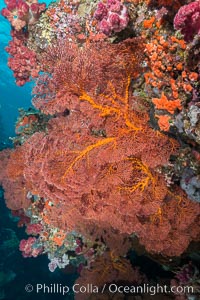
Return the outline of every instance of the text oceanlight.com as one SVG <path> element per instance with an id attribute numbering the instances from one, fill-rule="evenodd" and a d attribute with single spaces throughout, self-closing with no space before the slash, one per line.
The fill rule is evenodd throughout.
<path id="1" fill-rule="evenodd" d="M 104 291 L 109 291 L 110 293 L 133 294 L 147 294 L 151 295 L 160 294 L 167 294 L 171 293 L 178 294 L 194 294 L 194 290 L 193 286 L 172 286 L 162 285 L 162 286 L 158 284 L 154 285 L 145 284 L 137 286 L 132 285 L 132 286 L 121 285 L 113 284 L 114 283 L 109 284 L 105 284 L 100 289 L 98 286 L 91 284 L 82 285 L 78 284 L 75 284 L 71 287 L 66 285 L 58 284 L 60 283 L 44 284 L 39 283 L 35 285 L 27 284 L 25 287 L 25 291 L 29 293 L 35 291 L 38 295 L 39 293 L 48 294 L 56 294 L 65 295 L 72 292 L 76 294 L 81 293 L 95 294 L 104 293 Z"/>

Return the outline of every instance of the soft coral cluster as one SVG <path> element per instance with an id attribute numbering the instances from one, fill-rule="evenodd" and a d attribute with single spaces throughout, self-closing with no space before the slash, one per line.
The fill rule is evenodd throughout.
<path id="1" fill-rule="evenodd" d="M 188 42 L 191 42 L 196 34 L 200 35 L 200 1 L 198 0 L 181 7 L 177 13 L 174 19 L 174 27 L 176 30 L 180 30 L 183 35 L 184 35 L 184 39 Z"/>
<path id="2" fill-rule="evenodd" d="M 161 130 L 165 131 L 169 131 L 170 127 L 170 119 L 172 124 L 176 113 L 183 108 L 187 97 L 191 97 L 193 89 L 197 83 L 198 79 L 198 74 L 196 69 L 192 70 L 188 68 L 184 60 L 182 59 L 186 48 L 186 44 L 185 41 L 167 32 L 164 35 L 160 33 L 164 30 L 163 26 L 158 22 L 154 18 L 150 28 L 151 32 L 151 37 L 146 39 L 145 52 L 147 56 L 147 70 L 144 75 L 145 83 L 145 88 L 149 95 L 152 96 L 152 101 L 154 104 L 156 109 L 156 116 L 159 119 L 158 124 Z M 144 25 L 146 24 L 144 20 Z"/>
<path id="3" fill-rule="evenodd" d="M 107 0 L 107 3 L 101 2 L 98 3 L 97 8 L 94 14 L 94 16 L 99 22 L 99 29 L 105 34 L 109 36 L 113 33 L 119 32 L 126 28 L 128 24 L 129 20 L 128 12 L 126 6 L 120 1 L 122 0 Z"/>
<path id="4" fill-rule="evenodd" d="M 8 66 L 13 70 L 17 85 L 20 86 L 24 85 L 28 80 L 29 82 L 30 76 L 34 78 L 38 76 L 39 70 L 37 56 L 35 52 L 27 47 L 26 44 L 26 35 L 22 32 L 24 31 L 18 31 L 18 32 L 13 30 L 10 35 L 14 38 L 9 42 L 9 47 L 6 47 L 6 51 L 12 56 L 8 58 Z"/>
<path id="5" fill-rule="evenodd" d="M 37 57 L 36 53 L 31 49 L 27 46 L 27 42 L 30 28 L 39 18 L 41 14 L 46 8 L 46 3 L 38 3 L 37 0 L 26 1 L 20 0 L 6 0 L 5 3 L 8 6 L 1 11 L 2 15 L 8 19 L 12 26 L 11 36 L 14 38 L 10 42 L 8 47 L 6 47 L 6 51 L 10 54 L 8 61 L 8 66 L 13 70 L 17 85 L 21 86 L 25 84 L 32 77 L 37 77 L 39 71 Z"/>
<path id="6" fill-rule="evenodd" d="M 20 242 L 19 248 L 22 253 L 23 257 L 36 257 L 43 252 L 43 248 L 40 245 L 35 237 L 29 237 L 27 240 L 23 239 Z"/>
<path id="7" fill-rule="evenodd" d="M 41 232 L 43 228 L 41 224 L 40 223 L 36 223 L 30 224 L 31 223 L 27 224 L 26 229 L 27 234 L 32 235 L 37 235 Z"/>
<path id="8" fill-rule="evenodd" d="M 5 0 L 5 4 L 8 6 L 2 10 L 2 15 L 9 20 L 9 21 L 14 28 L 14 29 L 18 31 L 25 27 L 25 26 L 33 24 L 38 20 L 41 14 L 45 9 L 47 4 L 43 3 L 38 3 L 37 0 L 31 0 L 27 1 L 21 0 Z"/>

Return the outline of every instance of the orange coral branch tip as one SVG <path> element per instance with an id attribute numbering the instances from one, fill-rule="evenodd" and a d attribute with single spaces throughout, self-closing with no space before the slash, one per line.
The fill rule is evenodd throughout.
<path id="1" fill-rule="evenodd" d="M 191 72 L 189 75 L 189 79 L 192 81 L 194 81 L 198 80 L 199 75 L 197 75 L 199 74 L 195 72 Z"/>
<path id="2" fill-rule="evenodd" d="M 157 109 L 161 109 L 166 110 L 170 113 L 173 114 L 177 108 L 178 109 L 181 110 L 182 108 L 182 107 L 180 99 L 172 100 L 168 100 L 164 93 L 163 91 L 160 98 L 153 98 L 152 101 L 156 107 Z"/>
<path id="3" fill-rule="evenodd" d="M 161 130 L 164 131 L 169 131 L 170 125 L 169 120 L 170 122 L 171 117 L 170 119 L 170 116 L 166 115 L 156 115 L 156 116 L 159 120 L 158 119 L 158 124 Z"/>

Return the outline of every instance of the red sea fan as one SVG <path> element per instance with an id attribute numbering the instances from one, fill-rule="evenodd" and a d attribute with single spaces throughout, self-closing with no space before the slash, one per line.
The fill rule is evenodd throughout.
<path id="1" fill-rule="evenodd" d="M 64 41 L 55 46 L 48 49 L 41 60 L 45 74 L 41 75 L 34 90 L 35 95 L 33 103 L 44 112 L 52 114 L 57 113 L 48 123 L 45 132 L 37 132 L 24 142 L 22 146 L 13 151 L 7 169 L 9 177 L 9 182 L 4 184 L 7 193 L 11 193 L 13 189 L 13 182 L 17 183 L 16 191 L 20 190 L 25 195 L 12 198 L 8 194 L 8 206 L 17 209 L 27 207 L 26 196 L 28 191 L 33 195 L 37 195 L 51 204 L 44 207 L 40 215 L 43 223 L 67 231 L 90 227 L 93 224 L 98 224 L 99 228 L 109 228 L 124 235 L 137 234 L 138 238 L 148 251 L 171 256 L 181 254 L 192 240 L 198 240 L 198 229 L 193 229 L 194 223 L 197 219 L 198 204 L 192 204 L 182 208 L 181 198 L 189 201 L 179 189 L 173 192 L 167 186 L 162 171 L 162 166 L 167 164 L 171 154 L 175 154 L 179 145 L 175 140 L 150 128 L 148 122 L 148 116 L 137 107 L 138 99 L 132 96 L 131 82 L 142 69 L 143 56 L 141 39 L 130 39 L 122 43 L 110 45 L 105 42 L 99 44 L 93 43 L 78 45 Z M 68 117 L 61 114 L 67 107 L 70 111 Z M 13 169 L 12 164 L 21 170 Z M 190 238 L 189 230 L 193 230 Z"/>
<path id="2" fill-rule="evenodd" d="M 79 97 L 85 93 L 91 92 L 96 95 L 100 94 L 106 89 L 108 81 L 114 83 L 118 90 L 121 88 L 120 82 L 124 81 L 128 73 L 132 77 L 136 76 L 141 69 L 141 65 L 143 57 L 142 51 L 143 43 L 140 38 L 129 39 L 117 45 L 104 42 L 98 43 L 86 43 L 79 47 L 75 42 L 63 41 L 58 41 L 57 45 L 49 47 L 47 51 L 41 58 L 41 63 L 46 74 L 40 76 L 33 91 L 34 96 L 32 101 L 34 106 L 44 112 L 51 114 L 64 111 L 66 108 L 71 109 L 76 109 L 79 103 Z M 138 50 L 133 52 L 133 48 Z"/>
<path id="3" fill-rule="evenodd" d="M 6 167 L 8 163 L 11 152 L 11 150 L 10 149 L 6 149 L 0 152 L 0 162 L 1 160 L 0 169 L 0 183 L 1 185 L 6 176 Z"/>
<path id="4" fill-rule="evenodd" d="M 143 231 L 141 236 L 147 232 L 143 225 L 145 221 L 151 227 L 155 242 L 158 230 L 151 221 L 161 208 L 168 191 L 163 176 L 157 172 L 157 168 L 167 163 L 171 153 L 175 151 L 177 146 L 176 142 L 164 135 L 154 132 L 146 123 L 147 118 L 145 113 L 136 113 L 129 108 L 132 101 L 130 94 L 130 75 L 122 85 L 124 91 L 119 94 L 113 83 L 108 83 L 109 90 L 100 95 L 94 96 L 90 93 L 81 92 L 79 109 L 71 111 L 68 117 L 57 117 L 48 122 L 48 133 L 34 133 L 22 146 L 25 166 L 24 175 L 27 185 L 33 194 L 37 194 L 49 200 L 55 205 L 44 212 L 44 221 L 65 229 L 79 228 L 81 223 L 96 222 L 102 226 L 110 226 L 121 233 L 130 234 L 137 231 L 139 238 L 141 227 Z M 163 227 L 167 235 L 171 229 L 167 219 L 168 229 Z"/>
<path id="5" fill-rule="evenodd" d="M 143 283 L 147 280 L 144 274 L 141 273 L 138 267 L 133 267 L 128 259 L 116 255 L 115 250 L 111 251 L 107 251 L 102 255 L 95 260 L 91 265 L 90 269 L 84 268 L 81 272 L 80 276 L 76 282 L 76 288 L 83 286 L 89 286 L 98 287 L 101 292 L 105 283 L 113 283 L 122 282 L 122 281 L 127 283 L 127 285 L 135 286 L 139 285 Z M 80 300 L 89 299 L 90 294 L 92 293 L 92 289 L 88 288 L 84 294 L 80 293 L 76 293 L 76 299 L 82 299 Z M 97 299 L 99 297 L 96 295 Z"/>
<path id="6" fill-rule="evenodd" d="M 6 204 L 9 209 L 14 210 L 18 210 L 22 208 L 28 208 L 30 205 L 30 201 L 27 197 L 28 190 L 27 189 L 25 185 L 25 182 L 23 177 L 20 177 L 15 180 L 15 181 L 7 179 L 7 178 L 4 180 L 2 185 L 4 190 L 5 190 L 5 194 Z"/>
<path id="7" fill-rule="evenodd" d="M 49 200 L 54 205 L 43 211 L 42 215 L 43 221 L 52 226 L 61 228 L 65 230 L 78 230 L 82 224 L 97 223 L 102 228 L 111 227 L 121 233 L 128 234 L 135 232 L 148 251 L 162 253 L 169 256 L 178 255 L 186 248 L 191 240 L 198 238 L 198 227 L 189 238 L 189 230 L 193 227 L 197 217 L 198 209 L 197 202 L 182 208 L 181 197 L 189 201 L 181 191 L 176 191 L 178 196 L 172 195 L 166 185 L 163 177 L 158 171 L 161 166 L 167 163 L 171 153 L 175 152 L 177 146 L 176 142 L 164 135 L 158 133 L 147 126 L 145 114 L 136 116 L 133 112 L 129 112 L 129 104 L 130 98 L 128 94 L 129 89 L 126 85 L 125 97 L 116 98 L 117 93 L 112 101 L 107 104 L 103 100 L 85 95 L 81 107 L 84 113 L 79 110 L 71 112 L 69 116 L 53 118 L 48 124 L 48 133 L 35 133 L 19 148 L 13 152 L 9 165 L 17 157 L 15 164 L 20 165 L 24 173 L 17 172 L 14 177 L 25 185 L 20 188 L 25 194 L 29 191 Z M 13 205 L 9 197 L 9 207 L 16 209 L 27 206 L 24 198 L 13 199 Z M 4 186 L 7 191 L 13 190 L 13 186 Z M 8 168 L 11 175 L 13 177 L 13 170 Z M 86 110 L 91 105 L 94 109 Z M 123 102 L 120 107 L 117 101 Z"/>
<path id="8" fill-rule="evenodd" d="M 15 149 L 15 151 L 5 150 L 0 153 L 0 155 L 6 155 L 2 165 L 5 168 L 1 171 L 0 169 L 0 178 L 2 173 L 2 179 L 0 181 L 5 191 L 5 195 L 6 203 L 7 207 L 13 210 L 18 210 L 22 208 L 26 208 L 30 206 L 30 201 L 27 197 L 28 189 L 26 185 L 26 181 L 24 177 L 24 151 L 23 147 L 19 147 Z M 7 159 L 9 155 L 9 161 Z"/>
<path id="9" fill-rule="evenodd" d="M 186 195 L 181 191 L 183 190 L 177 188 L 174 193 L 168 192 L 168 194 L 165 198 L 160 208 L 157 213 L 152 215 L 142 226 L 138 223 L 136 232 L 140 238 L 140 242 L 144 245 L 147 250 L 153 252 L 161 253 L 168 256 L 178 256 L 188 247 L 189 243 L 193 240 L 198 240 L 200 232 L 199 213 L 199 204 L 191 201 L 187 199 Z"/>
<path id="10" fill-rule="evenodd" d="M 49 134 L 38 133 L 33 135 L 23 146 L 26 150 L 26 179 L 39 195 L 49 199 L 53 202 L 58 202 L 59 206 L 55 205 L 53 208 L 46 212 L 49 220 L 54 220 L 54 226 L 57 219 L 57 225 L 61 223 L 66 224 L 73 222 L 75 227 L 83 220 L 88 220 L 97 221 L 101 223 L 108 223 L 109 215 L 113 215 L 112 220 L 112 226 L 121 232 L 130 233 L 134 232 L 135 225 L 138 221 L 136 215 L 148 216 L 152 214 L 156 213 L 163 199 L 167 193 L 167 189 L 163 178 L 147 165 L 149 164 L 155 167 L 166 162 L 170 154 L 168 150 L 168 156 L 160 154 L 162 148 L 159 148 L 158 154 L 158 141 L 168 137 L 162 136 L 158 136 L 153 131 L 149 129 L 149 135 L 154 136 L 154 146 L 151 144 L 151 150 L 157 153 L 156 163 L 152 164 L 150 155 L 145 164 L 141 159 L 145 147 L 138 148 L 137 143 L 140 135 L 143 136 L 144 132 L 140 131 L 135 135 L 131 136 L 126 128 L 121 128 L 122 132 L 118 131 L 115 132 L 116 136 L 110 136 L 108 129 L 105 136 L 102 137 L 91 134 L 92 120 L 87 119 L 88 126 L 80 126 L 85 118 L 80 112 L 76 113 L 74 112 L 70 116 L 54 119 L 49 122 Z M 109 119 L 99 118 L 102 122 L 101 126 L 105 126 Z M 172 144 L 168 138 L 168 140 L 168 147 Z M 73 213 L 76 217 L 71 220 Z M 146 147 L 148 150 L 148 142 L 146 142 Z M 167 145 L 167 139 L 164 144 Z"/>

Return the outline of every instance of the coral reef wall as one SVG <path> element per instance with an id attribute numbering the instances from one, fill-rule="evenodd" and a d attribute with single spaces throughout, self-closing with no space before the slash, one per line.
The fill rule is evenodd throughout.
<path id="1" fill-rule="evenodd" d="M 12 38 L 5 50 L 9 53 L 8 65 L 12 70 L 18 87 L 31 80 L 35 82 L 32 92 L 32 103 L 35 109 L 21 110 L 16 126 L 16 136 L 13 140 L 14 149 L 7 149 L 1 152 L 0 181 L 5 191 L 6 205 L 20 220 L 20 226 L 25 225 L 29 238 L 20 241 L 20 249 L 24 257 L 35 257 L 42 254 L 48 254 L 50 271 L 72 264 L 80 271 L 83 281 L 89 268 L 99 274 L 103 266 L 107 266 L 107 273 L 102 276 L 99 285 L 109 281 L 120 280 L 133 272 L 132 281 L 139 283 L 145 281 L 145 276 L 132 266 L 127 256 L 135 236 L 148 254 L 167 258 L 178 257 L 187 251 L 189 245 L 199 241 L 200 167 L 199 152 L 200 148 L 199 55 L 198 49 L 199 41 L 199 1 L 128 1 L 112 0 L 91 2 L 86 0 L 74 1 L 63 0 L 53 3 L 49 7 L 35 1 L 20 1 L 8 0 L 1 14 L 11 22 Z"/>

